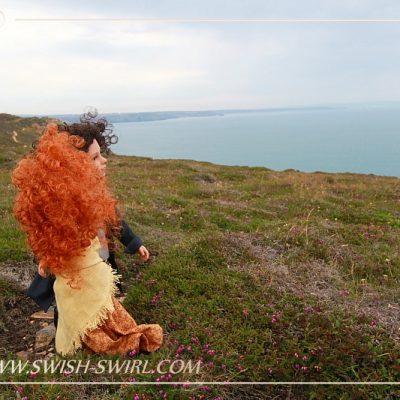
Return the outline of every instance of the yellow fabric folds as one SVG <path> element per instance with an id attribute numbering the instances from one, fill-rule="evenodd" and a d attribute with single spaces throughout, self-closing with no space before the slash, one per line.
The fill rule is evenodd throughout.
<path id="1" fill-rule="evenodd" d="M 101 244 L 97 236 L 91 241 L 91 245 L 87 248 L 82 256 L 74 258 L 73 263 L 79 266 L 80 270 L 80 276 L 79 289 L 75 288 L 71 288 L 68 284 L 68 280 L 60 275 L 56 275 L 56 279 L 54 285 L 55 296 L 59 313 L 59 317 L 55 340 L 56 350 L 60 355 L 71 355 L 78 349 L 82 347 L 82 340 L 86 333 L 97 327 L 107 319 L 108 312 L 114 312 L 114 307 L 112 298 L 117 291 L 116 284 L 120 277 L 115 274 L 113 269 L 100 257 L 99 252 Z"/>

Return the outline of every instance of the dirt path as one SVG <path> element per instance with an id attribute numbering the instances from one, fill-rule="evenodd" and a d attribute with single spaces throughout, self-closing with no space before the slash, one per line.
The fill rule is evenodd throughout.
<path id="1" fill-rule="evenodd" d="M 13 142 L 20 143 L 17 138 L 18 134 L 16 131 L 13 131 L 12 134 L 12 139 L 15 141 Z"/>

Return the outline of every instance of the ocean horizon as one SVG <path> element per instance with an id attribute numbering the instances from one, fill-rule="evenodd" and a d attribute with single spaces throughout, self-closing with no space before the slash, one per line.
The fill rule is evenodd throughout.
<path id="1" fill-rule="evenodd" d="M 111 148 L 116 154 L 141 156 L 159 159 L 186 159 L 210 162 L 218 164 L 256 167 L 264 167 L 276 170 L 294 169 L 306 172 L 342 172 L 371 174 L 389 176 L 400 176 L 400 137 L 399 133 L 400 121 L 400 104 L 386 105 L 381 106 L 365 105 L 287 110 L 227 113 L 222 115 L 181 117 L 172 119 L 138 122 L 114 122 L 114 131 L 119 137 L 118 143 Z"/>

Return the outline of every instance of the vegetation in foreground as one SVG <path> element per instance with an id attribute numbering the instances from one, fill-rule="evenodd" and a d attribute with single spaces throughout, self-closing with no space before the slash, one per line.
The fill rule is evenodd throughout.
<path id="1" fill-rule="evenodd" d="M 326 386 L 195 385 L 163 385 L 163 382 L 280 382 L 284 381 L 309 382 L 397 382 L 400 376 L 400 322 L 399 313 L 400 243 L 399 178 L 352 174 L 302 173 L 294 170 L 278 172 L 263 168 L 231 167 L 187 160 L 155 160 L 148 158 L 111 155 L 108 163 L 110 184 L 120 201 L 127 221 L 144 240 L 153 255 L 147 264 L 118 251 L 127 294 L 124 305 L 139 323 L 159 323 L 165 330 L 165 343 L 162 349 L 149 355 L 132 355 L 132 359 L 148 360 L 150 366 L 166 359 L 202 361 L 201 374 L 180 373 L 172 376 L 155 372 L 147 375 L 117 373 L 109 374 L 38 374 L 2 375 L 2 381 L 125 381 L 127 385 L 99 386 L 90 385 L 4 386 L 0 398 L 59 399 L 89 398 L 174 399 L 281 398 L 384 399 L 395 398 L 399 388 L 393 385 Z M 33 121 L 2 114 L 0 120 L 0 188 L 2 195 L 0 202 L 0 302 L 2 359 L 15 359 L 16 351 L 25 349 L 24 326 L 29 325 L 29 316 L 22 305 L 19 314 L 15 312 L 24 301 L 21 289 L 33 272 L 32 256 L 25 238 L 11 212 L 15 191 L 10 181 L 10 172 L 38 134 L 32 124 L 44 124 L 42 120 Z M 106 357 L 98 357 L 82 352 L 76 357 L 95 362 Z M 131 385 L 135 381 L 154 381 L 154 385 Z"/>

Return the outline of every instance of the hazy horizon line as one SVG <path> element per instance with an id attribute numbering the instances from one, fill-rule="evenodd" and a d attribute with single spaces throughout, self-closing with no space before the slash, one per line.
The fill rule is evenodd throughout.
<path id="1" fill-rule="evenodd" d="M 347 106 L 368 105 L 400 104 L 400 100 L 387 100 L 385 101 L 372 101 L 348 103 L 333 103 L 314 105 L 301 105 L 281 106 L 249 108 L 238 108 L 194 109 L 190 110 L 178 109 L 171 109 L 147 111 L 115 111 L 99 112 L 98 108 L 90 106 L 90 109 L 97 109 L 99 115 L 116 114 L 131 114 L 171 112 L 183 112 L 181 113 L 189 112 L 216 112 L 239 111 L 253 111 L 276 110 L 306 109 L 330 108 Z M 88 107 L 87 105 L 86 109 L 81 112 L 73 113 L 66 112 L 50 113 L 23 113 L 13 114 L 23 117 L 42 116 L 56 116 L 60 115 L 71 116 L 80 115 L 87 111 Z"/>

